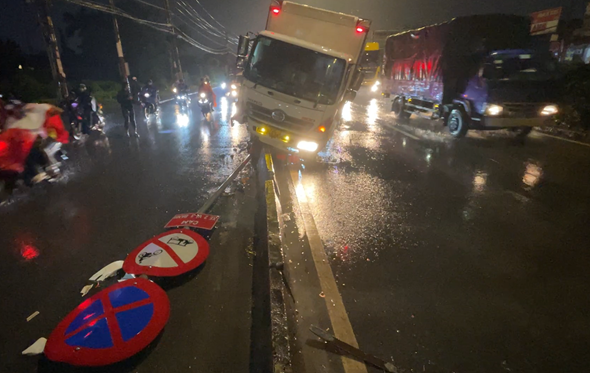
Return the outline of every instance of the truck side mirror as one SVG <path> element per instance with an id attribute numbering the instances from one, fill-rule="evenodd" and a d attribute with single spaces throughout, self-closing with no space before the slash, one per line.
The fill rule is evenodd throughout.
<path id="1" fill-rule="evenodd" d="M 244 35 L 240 35 L 239 37 L 237 54 L 236 65 L 238 69 L 243 69 L 244 67 L 244 63 L 248 55 L 249 51 L 250 39 Z"/>
<path id="2" fill-rule="evenodd" d="M 361 69 L 359 68 L 357 69 L 356 69 L 353 76 L 351 89 L 354 91 L 358 91 L 360 88 L 364 79 L 364 76 Z"/>
<path id="3" fill-rule="evenodd" d="M 237 53 L 238 57 L 246 58 L 247 54 L 248 56 L 250 39 L 244 35 L 240 35 L 239 38 L 238 45 L 238 49 Z"/>
<path id="4" fill-rule="evenodd" d="M 351 90 L 347 90 L 344 95 L 344 101 L 348 101 L 353 102 L 356 97 L 356 91 Z"/>

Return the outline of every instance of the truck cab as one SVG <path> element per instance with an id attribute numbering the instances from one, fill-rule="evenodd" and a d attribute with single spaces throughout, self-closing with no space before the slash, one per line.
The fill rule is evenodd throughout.
<path id="1" fill-rule="evenodd" d="M 240 43 L 238 55 L 243 59 L 242 65 L 244 70 L 239 103 L 240 117 L 247 122 L 249 132 L 253 139 L 283 150 L 304 155 L 312 155 L 323 149 L 339 123 L 340 113 L 345 102 L 353 99 L 362 82 L 362 75 L 358 65 L 364 46 L 370 22 L 351 16 L 285 1 L 272 3 L 269 13 L 266 30 L 261 32 L 253 39 L 250 47 L 248 41 Z"/>
<path id="2" fill-rule="evenodd" d="M 531 128 L 552 125 L 554 115 L 558 112 L 553 81 L 557 73 L 557 62 L 547 53 L 542 53 L 532 50 L 514 49 L 516 50 L 502 50 L 493 52 L 483 60 L 479 68 L 477 75 L 470 79 L 463 95 L 463 101 L 468 102 L 468 111 L 472 122 L 471 127 L 475 129 L 486 129 L 515 128 L 522 132 L 529 132 Z"/>

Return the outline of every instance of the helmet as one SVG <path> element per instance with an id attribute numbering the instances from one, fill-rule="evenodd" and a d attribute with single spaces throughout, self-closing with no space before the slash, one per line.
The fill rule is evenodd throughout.
<path id="1" fill-rule="evenodd" d="M 85 84 L 80 84 L 79 86 L 79 90 L 80 92 L 84 92 L 88 89 L 87 88 Z"/>
<path id="2" fill-rule="evenodd" d="M 179 83 L 183 84 L 184 83 L 184 79 L 180 79 L 179 82 Z"/>
<path id="3" fill-rule="evenodd" d="M 149 85 L 153 85 L 153 83 L 152 79 L 149 79 L 147 83 Z"/>

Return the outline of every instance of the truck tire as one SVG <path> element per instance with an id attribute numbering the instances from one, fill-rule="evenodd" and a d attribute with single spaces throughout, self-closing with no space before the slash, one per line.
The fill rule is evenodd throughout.
<path id="1" fill-rule="evenodd" d="M 447 121 L 447 126 L 451 135 L 456 138 L 460 138 L 464 137 L 467 133 L 469 126 L 469 119 L 467 115 L 463 110 L 459 109 L 453 109 L 449 115 Z"/>
<path id="2" fill-rule="evenodd" d="M 392 111 L 394 115 L 395 118 L 399 120 L 406 120 L 410 118 L 411 114 L 405 111 L 405 104 L 403 99 L 399 97 L 398 97 L 393 101 L 392 106 Z"/>

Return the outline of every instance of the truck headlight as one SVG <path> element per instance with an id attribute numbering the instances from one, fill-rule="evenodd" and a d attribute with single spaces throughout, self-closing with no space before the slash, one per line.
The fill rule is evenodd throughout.
<path id="1" fill-rule="evenodd" d="M 486 106 L 485 113 L 486 114 L 490 116 L 497 116 L 501 115 L 503 111 L 503 107 L 499 105 L 493 104 L 489 104 Z"/>
<path id="2" fill-rule="evenodd" d="M 306 141 L 301 141 L 297 144 L 297 148 L 301 150 L 312 152 L 316 151 L 318 147 L 318 144 L 314 142 Z"/>
<path id="3" fill-rule="evenodd" d="M 549 116 L 557 114 L 559 111 L 557 106 L 555 105 L 546 105 L 541 112 L 541 115 L 544 116 Z"/>
<path id="4" fill-rule="evenodd" d="M 381 81 L 376 81 L 372 87 L 371 86 L 371 91 L 373 92 L 377 92 L 381 83 L 379 82 Z"/>

